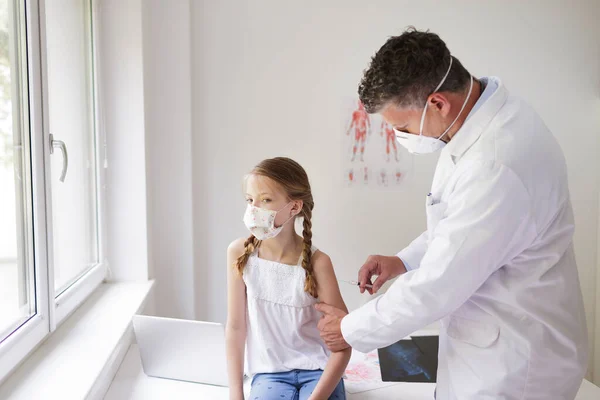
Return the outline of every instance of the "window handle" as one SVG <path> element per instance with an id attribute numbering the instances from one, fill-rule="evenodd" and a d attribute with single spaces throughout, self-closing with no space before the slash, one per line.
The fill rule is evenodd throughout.
<path id="1" fill-rule="evenodd" d="M 60 178 L 60 182 L 64 182 L 68 167 L 68 155 L 66 146 L 64 142 L 59 140 L 54 140 L 53 134 L 50 134 L 50 154 L 54 154 L 54 148 L 58 148 L 61 150 L 63 158 L 63 166 Z"/>

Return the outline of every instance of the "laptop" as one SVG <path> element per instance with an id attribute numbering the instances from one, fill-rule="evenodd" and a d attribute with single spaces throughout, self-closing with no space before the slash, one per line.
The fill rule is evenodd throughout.
<path id="1" fill-rule="evenodd" d="M 221 386 L 228 386 L 226 360 L 225 337 L 223 324 L 189 320 L 185 320 L 150 316 L 135 315 L 132 320 L 142 362 L 144 372 L 147 376 Z"/>

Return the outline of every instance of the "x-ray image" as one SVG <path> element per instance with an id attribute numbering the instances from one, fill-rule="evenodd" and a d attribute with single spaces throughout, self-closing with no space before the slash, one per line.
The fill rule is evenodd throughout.
<path id="1" fill-rule="evenodd" d="M 438 336 L 424 336 L 422 337 L 413 337 L 412 340 L 402 340 L 379 350 L 379 357 L 382 379 L 384 381 L 419 382 L 436 382 L 437 374 Z"/>

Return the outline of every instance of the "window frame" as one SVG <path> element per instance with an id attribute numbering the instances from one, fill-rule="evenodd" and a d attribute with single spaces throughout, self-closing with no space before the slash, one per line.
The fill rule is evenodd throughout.
<path id="1" fill-rule="evenodd" d="M 103 145 L 103 134 L 98 121 L 98 111 L 97 58 L 95 40 L 97 33 L 95 19 L 95 0 L 86 0 L 89 5 L 88 11 L 91 15 L 90 22 L 91 57 L 90 61 L 91 69 L 89 78 L 92 83 L 92 128 L 94 132 L 94 141 L 96 152 L 96 185 L 98 258 L 99 262 L 94 265 L 78 278 L 67 288 L 56 296 L 50 307 L 50 326 L 51 332 L 80 306 L 84 300 L 103 282 L 107 275 L 107 266 L 105 254 L 104 243 L 101 239 L 105 228 L 103 222 L 105 213 L 103 208 L 104 200 L 105 175 L 99 151 Z M 45 166 L 46 184 L 47 220 L 49 284 L 49 294 L 55 293 L 52 230 L 52 223 L 51 164 L 49 154 L 46 150 Z M 42 82 L 48 82 L 47 77 L 45 23 L 45 0 L 38 0 L 40 7 L 40 46 L 42 65 Z M 44 133 L 45 149 L 49 150 L 51 145 L 49 141 L 50 130 L 48 118 L 44 118 Z M 49 115 L 47 84 L 43 86 L 43 109 L 44 115 Z"/>
<path id="2" fill-rule="evenodd" d="M 21 71 L 27 71 L 26 81 L 28 114 L 21 117 L 29 119 L 29 132 L 24 133 L 30 139 L 31 192 L 32 232 L 33 257 L 36 312 L 5 338 L 0 338 L 0 384 L 50 335 L 90 296 L 107 277 L 108 267 L 106 260 L 106 201 L 105 197 L 106 173 L 105 153 L 106 149 L 105 137 L 99 117 L 97 33 L 97 0 L 89 0 L 91 53 L 90 74 L 92 85 L 92 125 L 96 154 L 96 182 L 98 262 L 56 297 L 54 287 L 52 239 L 52 223 L 50 149 L 48 111 L 45 23 L 45 0 L 15 0 L 14 4 L 20 8 L 15 12 L 21 24 L 24 15 L 25 28 L 20 28 L 19 34 L 25 33 L 26 51 L 25 59 L 21 60 Z"/>

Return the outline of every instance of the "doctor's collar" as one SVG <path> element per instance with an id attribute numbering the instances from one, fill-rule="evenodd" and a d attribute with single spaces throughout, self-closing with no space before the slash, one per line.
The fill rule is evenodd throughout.
<path id="1" fill-rule="evenodd" d="M 509 94 L 499 78 L 495 77 L 486 77 L 479 80 L 485 80 L 486 88 L 494 91 L 479 98 L 484 102 L 476 104 L 474 108 L 458 131 L 454 135 L 441 152 L 451 155 L 454 162 L 458 162 L 463 155 L 469 150 L 489 125 L 492 120 L 505 103 Z"/>

